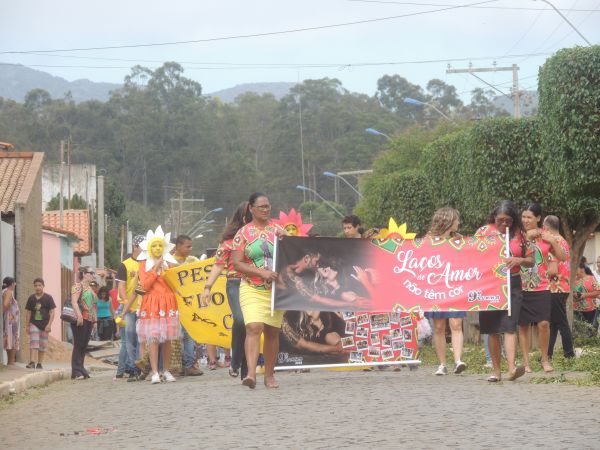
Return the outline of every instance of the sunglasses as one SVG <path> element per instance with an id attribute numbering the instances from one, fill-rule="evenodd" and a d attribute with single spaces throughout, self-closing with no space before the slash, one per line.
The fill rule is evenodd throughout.
<path id="1" fill-rule="evenodd" d="M 271 205 L 254 205 L 253 207 L 263 211 L 266 211 L 271 209 Z"/>

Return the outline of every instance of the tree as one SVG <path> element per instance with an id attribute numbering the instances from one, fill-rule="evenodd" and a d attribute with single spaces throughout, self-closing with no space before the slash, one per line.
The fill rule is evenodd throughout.
<path id="1" fill-rule="evenodd" d="M 582 254 L 589 235 L 600 226 L 600 135 L 599 131 L 600 117 L 600 46 L 596 45 L 589 47 L 579 47 L 561 50 L 555 55 L 547 60 L 539 71 L 539 109 L 540 127 L 542 132 L 541 147 L 545 161 L 545 170 L 548 181 L 547 190 L 552 210 L 559 216 L 566 236 L 572 245 L 571 266 L 573 275 Z"/>
<path id="2" fill-rule="evenodd" d="M 88 205 L 86 201 L 82 197 L 75 193 L 71 198 L 71 209 L 88 209 Z M 46 207 L 46 211 L 55 211 L 59 210 L 60 206 L 60 194 L 58 194 L 49 200 Z M 68 199 L 63 195 L 63 208 L 67 210 Z"/>

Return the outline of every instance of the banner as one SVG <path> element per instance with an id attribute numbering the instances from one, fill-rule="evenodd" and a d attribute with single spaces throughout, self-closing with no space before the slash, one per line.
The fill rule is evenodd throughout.
<path id="1" fill-rule="evenodd" d="M 171 268 L 165 271 L 164 278 L 177 297 L 180 321 L 186 330 L 197 343 L 216 345 L 225 348 L 231 348 L 231 329 L 233 321 L 226 294 L 226 276 L 220 275 L 212 286 L 209 303 L 204 305 L 201 301 L 205 283 L 215 262 L 215 257 L 204 260 Z"/>
<path id="2" fill-rule="evenodd" d="M 276 367 L 280 370 L 307 367 L 332 367 L 352 364 L 363 365 L 411 363 L 417 363 L 418 349 L 417 322 L 414 314 L 399 312 L 395 313 L 381 312 L 353 312 L 339 313 L 324 311 L 286 311 L 280 335 L 280 347 Z"/>
<path id="3" fill-rule="evenodd" d="M 274 309 L 316 311 L 413 311 L 419 309 L 426 311 L 460 311 L 505 310 L 508 305 L 505 265 L 502 259 L 504 249 L 503 240 L 497 236 L 463 237 L 445 240 L 428 237 L 411 240 L 393 238 L 368 240 L 356 239 L 293 237 L 285 236 L 278 241 L 275 270 L 281 275 L 274 288 Z"/>

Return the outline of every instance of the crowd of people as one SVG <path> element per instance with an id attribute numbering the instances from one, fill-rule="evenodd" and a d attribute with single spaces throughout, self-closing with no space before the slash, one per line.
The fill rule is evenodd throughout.
<path id="1" fill-rule="evenodd" d="M 131 381 L 143 380 L 149 375 L 152 383 L 173 382 L 177 377 L 203 375 L 198 360 L 198 345 L 180 324 L 176 298 L 163 277 L 165 269 L 199 260 L 192 255 L 192 238 L 180 234 L 172 243 L 159 226 L 156 231 L 134 237 L 131 254 L 120 264 L 115 277 L 116 287 L 111 291 L 108 286 L 99 287 L 92 267 L 81 267 L 71 292 L 71 304 L 77 319 L 71 324 L 72 344 L 72 379 L 86 379 L 90 376 L 84 365 L 84 357 L 92 332 L 101 340 L 121 339 L 116 376 Z M 574 357 L 573 342 L 567 316 L 566 301 L 572 291 L 576 316 L 597 328 L 600 291 L 600 257 L 591 271 L 583 260 L 577 271 L 574 287 L 570 285 L 570 251 L 568 243 L 559 233 L 560 220 L 554 215 L 543 217 L 541 206 L 534 202 L 520 212 L 512 201 L 504 200 L 496 204 L 487 221 L 477 232 L 477 236 L 495 236 L 502 240 L 508 231 L 510 256 L 505 258 L 506 268 L 510 275 L 511 311 L 483 311 L 479 313 L 479 331 L 485 338 L 486 353 L 492 373 L 487 380 L 494 383 L 502 379 L 501 360 L 503 353 L 509 367 L 505 378 L 512 381 L 532 370 L 529 359 L 531 326 L 536 324 L 541 366 L 545 372 L 553 372 L 551 361 L 557 337 L 560 332 L 565 357 Z M 266 194 L 256 193 L 238 206 L 223 231 L 216 254 L 216 262 L 206 282 L 202 297 L 205 303 L 218 276 L 225 272 L 227 296 L 233 317 L 231 350 L 225 349 L 224 365 L 229 368 L 229 375 L 240 378 L 243 385 L 252 389 L 256 387 L 259 358 L 264 365 L 264 384 L 268 389 L 280 386 L 274 374 L 284 311 L 271 311 L 271 292 L 273 283 L 281 279 L 273 265 L 275 239 L 287 232 L 271 219 L 271 205 Z M 37 278 L 34 282 L 34 293 L 29 297 L 25 310 L 30 351 L 28 368 L 41 368 L 56 307 L 53 298 L 44 291 L 44 280 Z M 462 361 L 464 312 L 427 312 L 426 316 L 433 324 L 433 344 L 439 363 L 435 375 L 441 376 L 449 374 L 446 352 L 446 324 L 449 325 L 454 363 L 452 373 L 460 375 L 468 366 Z M 4 344 L 8 357 L 8 364 L 14 364 L 21 338 L 19 305 L 14 296 L 16 281 L 6 276 L 2 287 Z M 434 239 L 449 239 L 459 237 L 460 215 L 454 208 L 444 207 L 434 213 L 427 235 Z M 358 216 L 345 216 L 341 223 L 344 237 L 372 239 L 378 229 L 364 230 Z M 217 368 L 217 347 L 206 345 L 208 369 L 213 370 Z M 317 261 L 316 271 L 325 283 L 332 266 L 324 267 Z M 517 364 L 517 345 L 521 350 L 521 364 Z M 261 335 L 265 338 L 261 353 Z M 284 275 L 295 277 L 293 271 Z"/>

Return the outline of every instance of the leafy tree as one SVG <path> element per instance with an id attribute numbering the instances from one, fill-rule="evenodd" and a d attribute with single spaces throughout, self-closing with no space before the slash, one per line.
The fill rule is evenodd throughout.
<path id="1" fill-rule="evenodd" d="M 88 209 L 88 205 L 86 201 L 79 195 L 75 193 L 71 197 L 71 209 Z M 46 207 L 46 211 L 55 211 L 59 210 L 60 206 L 60 194 L 58 194 L 50 199 Z M 63 195 L 63 208 L 67 209 L 68 202 L 68 198 Z"/>

